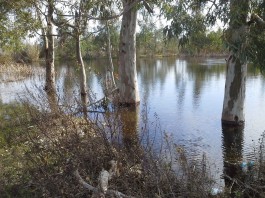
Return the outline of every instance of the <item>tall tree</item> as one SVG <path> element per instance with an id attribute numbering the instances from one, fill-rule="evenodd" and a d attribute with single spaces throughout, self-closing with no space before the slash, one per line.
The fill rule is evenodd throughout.
<path id="1" fill-rule="evenodd" d="M 191 16 L 190 7 L 193 11 L 197 6 L 207 5 L 208 11 L 202 24 L 214 25 L 219 18 L 224 24 L 230 25 L 225 32 L 223 37 L 229 49 L 229 56 L 227 60 L 227 70 L 225 90 L 222 115 L 222 123 L 237 125 L 244 123 L 244 107 L 246 83 L 247 62 L 248 60 L 255 61 L 260 64 L 265 60 L 261 54 L 265 53 L 265 49 L 261 43 L 260 37 L 255 37 L 256 39 L 250 39 L 256 34 L 250 33 L 252 29 L 264 31 L 264 20 L 255 13 L 252 13 L 251 21 L 248 21 L 249 12 L 258 8 L 264 8 L 264 0 L 253 1 L 247 0 L 243 0 L 239 2 L 235 0 L 226 1 L 224 0 L 189 0 L 185 1 L 181 0 L 176 5 L 166 6 L 162 7 L 168 19 L 172 19 L 171 26 L 165 28 L 168 37 L 176 35 L 181 39 L 179 41 L 181 44 L 189 41 L 191 33 L 197 30 L 196 26 L 189 25 L 192 18 L 185 16 Z M 255 22 L 255 26 L 251 25 Z"/>
<path id="2" fill-rule="evenodd" d="M 54 8 L 53 0 L 48 0 L 47 4 L 48 10 L 46 18 L 47 24 L 47 31 L 45 36 L 45 42 L 44 40 L 45 46 L 45 51 L 46 71 L 46 81 L 45 90 L 48 92 L 54 92 L 55 90 L 55 74 L 54 55 L 54 44 L 53 27 L 52 20 L 53 16 Z"/>
<path id="3" fill-rule="evenodd" d="M 116 85 L 114 77 L 114 67 L 112 57 L 112 51 L 111 38 L 109 24 L 107 20 L 106 24 L 107 34 L 107 52 L 109 61 L 109 65 L 107 67 L 106 78 L 105 76 L 106 84 L 106 89 L 110 91 L 107 92 L 114 90 L 112 89 L 116 88 Z"/>
<path id="4" fill-rule="evenodd" d="M 88 15 L 92 10 L 93 6 L 97 1 L 78 0 L 71 2 L 61 2 L 61 9 L 55 8 L 57 16 L 52 22 L 59 28 L 59 32 L 70 35 L 74 38 L 75 42 L 75 50 L 76 62 L 78 67 L 80 71 L 80 90 L 81 102 L 83 111 L 85 118 L 87 115 L 87 106 L 88 100 L 87 85 L 87 81 L 85 65 L 83 59 L 81 45 L 81 39 L 87 27 L 88 22 L 89 18 Z M 70 8 L 69 14 L 65 14 L 65 11 L 62 9 L 66 9 Z"/>
<path id="5" fill-rule="evenodd" d="M 107 9 L 104 7 L 110 6 L 111 1 L 105 1 L 105 2 L 98 0 L 89 1 L 87 0 L 83 0 L 79 1 L 77 0 L 72 3 L 66 2 L 63 3 L 63 8 L 68 7 L 72 8 L 69 15 L 65 14 L 63 10 L 56 9 L 58 17 L 54 22 L 58 27 L 65 30 L 70 28 L 73 31 L 68 32 L 75 40 L 75 51 L 77 63 L 80 70 L 80 92 L 83 103 L 87 104 L 87 83 L 85 67 L 82 54 L 81 43 L 82 38 L 88 27 L 88 20 L 101 20 L 101 14 Z M 68 18 L 68 20 L 65 20 L 64 16 Z M 74 23 L 70 22 L 74 19 Z"/>
<path id="6" fill-rule="evenodd" d="M 215 23 L 217 18 L 221 19 L 226 24 L 228 23 L 229 27 L 225 32 L 223 37 L 229 49 L 230 54 L 227 60 L 227 70 L 225 90 L 222 117 L 222 123 L 227 124 L 240 125 L 244 123 L 244 108 L 246 81 L 247 61 L 252 61 L 262 69 L 264 64 L 265 58 L 262 54 L 265 53 L 264 43 L 261 39 L 264 32 L 264 21 L 258 14 L 262 15 L 262 10 L 264 7 L 263 0 L 252 1 L 248 0 L 244 0 L 240 1 L 240 5 L 236 0 L 225 1 L 213 1 L 211 6 L 207 15 L 207 21 L 211 24 Z M 248 22 L 249 16 L 251 14 L 250 20 Z M 258 9 L 261 12 L 257 12 Z M 250 13 L 251 10 L 254 13 Z M 213 9 L 211 13 L 211 8 Z"/>
<path id="7" fill-rule="evenodd" d="M 239 5 L 237 0 L 230 0 L 229 26 L 229 28 L 225 34 L 225 39 L 229 46 L 229 52 L 230 54 L 227 60 L 227 68 L 225 90 L 224 100 L 223 104 L 222 121 L 223 123 L 240 124 L 244 123 L 244 110 L 245 92 L 246 86 L 247 64 L 247 58 L 246 54 L 248 27 L 247 20 L 249 8 L 249 0 L 242 0 Z"/>
<path id="8" fill-rule="evenodd" d="M 54 40 L 54 36 L 53 27 L 54 29 L 53 20 L 53 16 L 54 12 L 55 2 L 54 0 L 46 0 L 48 1 L 43 1 L 41 2 L 37 1 L 33 1 L 34 6 L 36 10 L 38 20 L 41 25 L 41 32 L 42 32 L 41 36 L 43 40 L 45 55 L 46 76 L 45 85 L 45 90 L 47 94 L 49 103 L 52 110 L 57 111 L 58 109 L 56 93 L 55 74 L 55 66 L 54 62 L 55 62 Z"/>
<path id="9" fill-rule="evenodd" d="M 87 24 L 87 19 L 84 19 L 84 15 L 86 14 L 84 2 L 86 1 L 80 1 L 75 11 L 75 17 L 74 32 L 74 36 L 76 43 L 75 42 L 76 49 L 76 53 L 77 63 L 80 69 L 80 91 L 81 97 L 83 104 L 83 106 L 85 106 L 87 102 L 87 83 L 85 67 L 83 60 L 81 47 L 81 43 L 80 39 Z M 87 107 L 84 107 L 84 111 L 86 108 Z"/>
<path id="10" fill-rule="evenodd" d="M 119 102 L 122 104 L 136 104 L 140 102 L 140 99 L 137 81 L 136 62 L 136 34 L 137 12 L 137 8 L 133 7 L 134 1 L 132 0 L 122 0 L 123 6 L 123 10 L 125 10 L 124 14 L 123 14 L 121 27 L 120 34 L 119 60 L 119 75 L 120 79 L 119 90 L 120 95 Z"/>

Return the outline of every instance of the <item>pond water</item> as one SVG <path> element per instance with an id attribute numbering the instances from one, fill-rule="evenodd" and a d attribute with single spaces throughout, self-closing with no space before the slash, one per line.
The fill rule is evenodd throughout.
<path id="1" fill-rule="evenodd" d="M 143 109 L 147 109 L 149 119 L 149 123 L 156 121 L 160 123 L 160 128 L 171 136 L 176 143 L 183 146 L 189 153 L 189 157 L 200 160 L 204 152 L 213 167 L 214 174 L 219 176 L 223 171 L 224 161 L 234 160 L 239 161 L 250 160 L 254 160 L 253 149 L 257 146 L 262 133 L 265 129 L 265 107 L 264 103 L 265 91 L 265 79 L 254 66 L 249 66 L 248 71 L 245 108 L 245 126 L 239 129 L 227 129 L 222 127 L 221 122 L 221 116 L 225 82 L 225 58 L 205 58 L 183 59 L 173 58 L 153 59 L 139 59 L 137 62 L 138 77 L 141 101 L 139 113 L 141 115 Z M 57 69 L 56 80 L 59 95 L 62 99 L 62 103 L 69 104 L 75 100 L 74 96 L 78 94 L 78 72 L 74 69 L 73 64 L 69 63 L 60 65 Z M 0 83 L 0 101 L 3 103 L 10 103 L 25 95 L 25 86 L 34 93 L 36 89 L 43 86 L 45 76 L 41 73 L 19 82 Z M 88 84 L 96 98 L 100 99 L 103 95 L 103 91 L 102 86 L 105 67 L 108 64 L 106 60 L 87 62 L 87 72 Z M 139 123 L 134 123 L 140 128 L 144 122 L 139 115 Z"/>

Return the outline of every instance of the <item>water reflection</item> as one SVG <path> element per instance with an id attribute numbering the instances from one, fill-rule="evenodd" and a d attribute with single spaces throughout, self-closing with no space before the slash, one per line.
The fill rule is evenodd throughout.
<path id="1" fill-rule="evenodd" d="M 146 103 L 148 107 L 148 125 L 150 128 L 150 135 L 155 135 L 155 126 L 157 119 L 162 130 L 172 135 L 172 141 L 184 146 L 192 158 L 201 158 L 203 151 L 212 162 L 221 165 L 216 169 L 223 170 L 223 159 L 221 154 L 223 150 L 225 161 L 229 161 L 233 157 L 238 160 L 242 160 L 247 154 L 252 152 L 251 148 L 252 140 L 258 142 L 260 135 L 265 128 L 264 118 L 265 116 L 265 107 L 264 103 L 265 91 L 265 83 L 264 76 L 260 74 L 256 68 L 250 65 L 248 71 L 246 95 L 245 123 L 244 134 L 233 137 L 230 133 L 225 133 L 220 124 L 220 120 L 223 103 L 225 80 L 225 59 L 178 59 L 174 58 L 154 59 L 137 59 L 137 68 L 141 101 L 140 109 L 132 110 L 120 113 L 120 122 L 129 123 L 120 130 L 125 132 L 122 138 L 130 144 L 129 137 L 137 136 L 139 128 L 143 122 L 141 113 Z M 79 98 L 79 89 L 78 70 L 74 67 L 74 63 L 68 63 L 56 67 L 56 82 L 60 105 L 66 106 L 71 105 L 75 107 L 76 98 Z M 104 80 L 106 69 L 106 65 L 109 64 L 107 59 L 103 60 L 90 61 L 86 63 L 87 73 L 87 81 L 91 98 L 95 101 L 101 99 L 104 95 Z M 26 94 L 24 87 L 27 86 L 32 92 L 36 92 L 37 88 L 43 87 L 44 80 L 43 74 L 28 78 L 23 81 L 0 84 L 0 99 L 5 103 L 9 103 L 17 99 L 17 93 L 22 97 Z M 236 149 L 241 150 L 241 156 L 232 156 L 240 153 L 239 151 L 232 153 Z M 232 145 L 235 140 L 241 143 L 236 146 Z M 117 60 L 114 60 L 114 66 L 117 66 Z M 117 67 L 114 67 L 114 73 L 117 73 Z M 160 137 L 158 133 L 156 137 L 158 142 Z M 232 132 L 232 134 L 241 134 L 238 132 Z"/>
<path id="2" fill-rule="evenodd" d="M 62 95 L 64 96 L 62 97 L 59 96 L 62 100 L 62 103 L 63 105 L 74 104 L 74 99 L 76 99 L 72 96 L 75 95 L 75 85 L 77 85 L 75 78 L 75 71 L 73 67 L 69 64 L 67 64 L 62 67 L 61 67 L 56 70 L 60 72 L 56 72 L 60 75 L 57 77 L 58 81 L 57 80 L 57 84 L 61 84 L 63 87 L 62 91 L 63 91 Z M 63 82 L 58 82 L 61 80 Z"/>
<path id="3" fill-rule="evenodd" d="M 175 59 L 140 59 L 140 61 L 138 61 L 137 68 L 138 75 L 140 79 L 140 85 L 142 86 L 142 90 L 144 90 L 144 93 L 145 97 L 149 98 L 151 96 L 152 90 L 156 89 L 158 85 L 161 92 L 166 89 L 166 82 L 168 78 L 168 77 L 172 72 L 173 71 L 175 66 L 176 66 Z"/>
<path id="4" fill-rule="evenodd" d="M 207 85 L 205 83 L 209 82 L 207 81 L 212 81 L 213 78 L 219 79 L 225 71 L 225 67 L 223 67 L 224 62 L 219 60 L 220 59 L 215 60 L 207 59 L 197 60 L 191 59 L 189 63 L 188 65 L 187 63 L 187 72 L 189 75 L 189 79 L 190 77 L 193 81 L 193 102 L 194 108 L 198 107 L 199 104 L 200 106 L 200 97 L 203 93 L 202 92 L 204 88 L 207 88 Z"/>
<path id="5" fill-rule="evenodd" d="M 222 128 L 223 134 L 222 138 L 223 142 L 223 146 L 224 174 L 224 179 L 225 185 L 229 190 L 230 188 L 232 193 L 236 191 L 235 186 L 237 185 L 233 185 L 233 180 L 230 180 L 234 178 L 241 179 L 239 180 L 243 181 L 241 177 L 245 176 L 244 175 L 242 168 L 243 159 L 243 155 L 244 133 L 244 126 L 239 126 L 235 127 L 227 126 L 223 125 Z"/>
<path id="6" fill-rule="evenodd" d="M 124 108 L 120 108 L 118 111 L 119 116 L 121 123 L 121 131 L 123 140 L 123 144 L 128 151 L 132 152 L 132 155 L 136 154 L 140 146 L 138 133 L 139 129 L 139 106 L 134 106 L 132 107 Z"/>
<path id="7" fill-rule="evenodd" d="M 177 103 L 179 112 L 180 111 L 182 111 L 183 103 L 185 99 L 185 95 L 187 84 L 186 80 L 185 80 L 187 72 L 187 61 L 185 60 L 177 60 L 176 62 L 176 66 L 174 67 L 175 81 L 177 97 Z"/>

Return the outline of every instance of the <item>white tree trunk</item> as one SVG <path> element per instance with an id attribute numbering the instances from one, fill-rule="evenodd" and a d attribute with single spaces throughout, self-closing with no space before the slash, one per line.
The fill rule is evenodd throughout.
<path id="1" fill-rule="evenodd" d="M 46 34 L 43 35 L 45 47 L 46 75 L 46 83 L 45 88 L 50 108 L 52 112 L 57 113 L 59 112 L 59 108 L 58 108 L 56 92 L 55 77 L 55 67 L 54 62 L 55 58 L 54 49 L 54 45 L 53 26 L 52 21 L 53 9 L 53 5 L 52 1 L 48 1 L 48 8 L 47 23 L 47 27 Z M 45 32 L 44 29 L 43 27 L 43 32 Z"/>
<path id="2" fill-rule="evenodd" d="M 244 111 L 245 91 L 246 87 L 247 65 L 247 56 L 246 52 L 247 40 L 247 34 L 249 30 L 247 23 L 248 14 L 249 8 L 249 0 L 241 0 L 239 5 L 237 0 L 230 0 L 230 9 L 229 18 L 230 16 L 229 29 L 225 32 L 225 37 L 230 49 L 230 55 L 227 61 L 227 69 L 225 89 L 222 117 L 222 123 L 225 124 L 240 125 L 244 123 Z"/>
<path id="3" fill-rule="evenodd" d="M 76 39 L 76 54 L 78 66 L 80 70 L 80 87 L 81 103 L 84 116 L 85 119 L 87 119 L 87 115 L 88 111 L 87 108 L 88 102 L 87 87 L 87 83 L 85 67 L 82 56 L 80 42 L 80 35 L 78 31 L 77 30 Z"/>
<path id="4" fill-rule="evenodd" d="M 78 66 L 80 67 L 80 88 L 81 96 L 87 95 L 87 83 L 86 76 L 85 67 L 82 56 L 80 42 L 80 36 L 78 32 L 77 31 L 76 38 L 76 54 Z"/>
<path id="5" fill-rule="evenodd" d="M 119 64 L 119 76 L 120 80 L 119 89 L 120 94 L 119 103 L 128 105 L 132 104 L 136 104 L 140 102 L 139 92 L 138 87 L 136 65 L 136 32 L 137 12 L 136 8 L 132 8 L 123 14 L 121 29 L 120 36 L 120 41 Z M 124 10 L 127 10 L 133 2 L 132 0 L 123 0 L 123 4 Z"/>
<path id="6" fill-rule="evenodd" d="M 117 87 L 116 86 L 116 85 L 114 77 L 114 68 L 112 58 L 112 49 L 111 44 L 110 33 L 109 26 L 108 22 L 106 22 L 107 32 L 107 36 L 108 44 L 107 42 L 108 46 L 107 44 L 108 47 L 107 47 L 109 62 L 109 66 L 107 70 L 106 82 L 110 80 L 111 84 L 111 90 Z M 108 74 L 109 72 L 110 76 L 108 78 Z"/>
<path id="7" fill-rule="evenodd" d="M 46 81 L 45 90 L 48 92 L 54 92 L 55 90 L 55 77 L 54 58 L 54 45 L 53 28 L 52 21 L 53 7 L 52 3 L 49 2 L 48 8 L 47 25 L 47 32 L 46 36 L 44 36 L 45 49 L 46 61 Z"/>
<path id="8" fill-rule="evenodd" d="M 239 125 L 244 123 L 244 108 L 245 94 L 246 84 L 247 68 L 247 64 L 245 63 L 242 64 L 238 58 L 237 58 L 233 55 L 231 55 L 228 60 L 227 63 L 227 71 L 226 78 L 225 91 L 223 107 L 222 118 L 222 122 L 225 124 L 232 124 Z"/>

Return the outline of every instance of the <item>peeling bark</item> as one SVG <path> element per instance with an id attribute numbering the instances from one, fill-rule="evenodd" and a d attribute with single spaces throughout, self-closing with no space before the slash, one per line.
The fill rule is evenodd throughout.
<path id="1" fill-rule="evenodd" d="M 120 104 L 130 105 L 134 105 L 139 103 L 140 101 L 137 78 L 136 65 L 136 32 L 137 12 L 136 8 L 130 8 L 127 12 L 123 14 L 121 29 L 120 35 L 120 39 L 119 66 L 119 78 L 120 76 L 119 90 L 120 94 L 119 101 Z M 133 4 L 133 0 L 123 0 L 123 5 L 125 11 Z"/>
<path id="2" fill-rule="evenodd" d="M 227 63 L 227 72 L 226 76 L 225 93 L 223 105 L 222 120 L 223 123 L 230 124 L 240 125 L 244 123 L 244 106 L 245 96 L 246 84 L 247 68 L 247 64 L 245 63 L 242 64 L 238 58 L 237 58 L 233 55 L 231 55 L 228 60 Z"/>
<path id="3" fill-rule="evenodd" d="M 80 42 L 80 36 L 77 32 L 76 39 L 76 56 L 78 65 L 80 69 L 80 92 L 81 96 L 83 96 L 87 95 L 87 83 L 86 76 L 85 67 L 82 56 Z"/>
<path id="4" fill-rule="evenodd" d="M 116 85 L 114 77 L 114 68 L 112 58 L 112 49 L 110 35 L 109 26 L 108 22 L 106 22 L 107 36 L 107 53 L 109 61 L 109 65 L 106 66 L 105 71 L 104 88 L 104 93 L 106 96 L 110 95 L 111 92 L 115 89 L 116 89 Z"/>
<path id="5" fill-rule="evenodd" d="M 111 89 L 111 90 L 117 87 L 116 86 L 116 85 L 114 77 L 114 68 L 112 58 L 112 51 L 111 42 L 110 35 L 109 26 L 108 22 L 106 22 L 107 32 L 108 47 L 108 51 L 109 65 L 108 70 L 110 74 L 110 79 L 112 84 Z"/>
<path id="6" fill-rule="evenodd" d="M 48 92 L 54 92 L 55 90 L 55 76 L 54 57 L 54 46 L 53 27 L 52 20 L 53 10 L 53 6 L 51 2 L 49 1 L 48 9 L 47 24 L 47 32 L 44 36 L 45 49 L 45 53 L 46 57 L 45 56 L 46 66 L 46 81 L 45 90 Z"/>
<path id="7" fill-rule="evenodd" d="M 230 19 L 229 28 L 226 32 L 226 40 L 229 46 L 230 55 L 227 61 L 227 68 L 225 90 L 223 106 L 222 119 L 223 124 L 241 125 L 245 122 L 244 115 L 244 106 L 246 85 L 247 67 L 247 61 L 246 57 L 245 50 L 247 43 L 247 35 L 248 31 L 247 20 L 249 0 L 242 0 L 240 5 L 236 0 L 231 0 L 230 5 Z"/>
<path id="8" fill-rule="evenodd" d="M 58 113 L 59 111 L 59 107 L 58 107 L 56 91 L 55 78 L 54 54 L 54 45 L 53 26 L 52 22 L 53 12 L 53 3 L 52 1 L 48 1 L 48 10 L 47 17 L 45 14 L 47 24 L 43 25 L 45 24 L 42 22 L 41 13 L 39 9 L 39 5 L 37 3 L 33 4 L 35 5 L 38 19 L 41 24 L 41 28 L 43 41 L 45 49 L 45 65 L 46 69 L 45 84 L 44 90 L 46 91 L 48 101 L 50 108 L 51 112 Z"/>
<path id="9" fill-rule="evenodd" d="M 87 83 L 85 67 L 82 56 L 80 42 L 80 35 L 77 31 L 76 38 L 76 51 L 77 63 L 80 70 L 80 87 L 81 103 L 84 116 L 85 119 L 87 119 L 88 113 L 87 107 L 88 103 L 87 87 Z"/>

